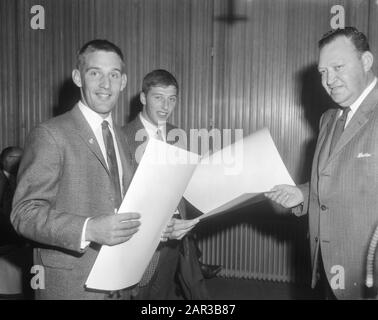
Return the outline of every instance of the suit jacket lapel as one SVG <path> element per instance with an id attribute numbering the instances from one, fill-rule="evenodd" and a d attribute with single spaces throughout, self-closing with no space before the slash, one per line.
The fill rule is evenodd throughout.
<path id="1" fill-rule="evenodd" d="M 149 136 L 140 119 L 138 115 L 135 119 L 126 125 L 126 131 L 128 134 L 129 139 L 128 141 L 131 147 L 132 157 L 134 161 L 135 165 L 135 171 L 138 166 L 139 162 L 140 162 L 143 155 L 146 147 L 149 140 Z M 144 147 L 141 149 L 142 145 Z"/>
<path id="2" fill-rule="evenodd" d="M 173 145 L 177 144 L 176 143 L 174 140 L 168 140 L 167 138 L 170 131 L 176 128 L 177 127 L 175 127 L 171 124 L 170 123 L 166 123 L 166 136 L 165 138 L 168 144 Z"/>
<path id="3" fill-rule="evenodd" d="M 315 158 L 318 156 L 318 169 L 321 170 L 324 168 L 327 163 L 329 156 L 329 151 L 331 140 L 331 133 L 332 133 L 335 126 L 337 111 L 337 109 L 333 110 L 332 109 L 332 113 L 328 116 L 328 119 L 324 119 L 325 123 L 320 130 L 321 130 L 319 134 L 319 140 L 318 145 L 320 146 L 319 150 L 319 154 L 317 156 L 315 153 Z"/>
<path id="4" fill-rule="evenodd" d="M 369 115 L 376 106 L 378 99 L 378 90 L 376 86 L 373 90 L 365 99 L 357 110 L 356 114 L 354 115 L 345 129 L 334 149 L 329 159 L 330 162 L 341 150 L 361 129 L 369 120 Z"/>
<path id="5" fill-rule="evenodd" d="M 134 144 L 134 149 L 136 150 L 140 145 L 144 143 L 144 140 L 142 140 L 136 139 L 140 137 L 138 137 L 138 132 L 143 134 L 141 135 L 147 137 L 146 143 L 147 141 L 147 144 L 149 140 L 149 136 L 146 130 L 141 121 L 139 116 L 137 116 L 137 118 L 130 124 L 133 126 L 134 138 L 132 142 L 130 143 Z"/>
<path id="6" fill-rule="evenodd" d="M 80 137 L 101 163 L 104 168 L 108 174 L 110 174 L 106 163 L 96 138 L 92 130 L 89 125 L 84 116 L 76 104 L 75 107 L 70 111 L 73 119 L 75 129 Z"/>

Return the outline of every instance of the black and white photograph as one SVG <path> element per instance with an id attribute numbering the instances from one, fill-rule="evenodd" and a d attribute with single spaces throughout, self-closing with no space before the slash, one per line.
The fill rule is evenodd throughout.
<path id="1" fill-rule="evenodd" d="M 0 300 L 126 300 L 140 317 L 170 318 L 204 316 L 236 318 L 241 300 L 376 300 L 378 296 L 378 131 L 378 0 L 0 0 Z"/>

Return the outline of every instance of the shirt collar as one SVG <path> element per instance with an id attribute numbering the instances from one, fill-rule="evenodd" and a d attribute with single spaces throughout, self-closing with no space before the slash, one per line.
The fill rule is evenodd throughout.
<path id="1" fill-rule="evenodd" d="M 351 104 L 350 109 L 351 109 L 351 113 L 354 114 L 357 110 L 363 101 L 367 96 L 373 89 L 375 86 L 377 82 L 377 78 L 375 76 L 374 79 L 370 85 L 368 85 L 359 97 L 355 102 Z"/>
<path id="2" fill-rule="evenodd" d="M 78 105 L 85 118 L 89 124 L 93 131 L 99 127 L 101 127 L 101 125 L 104 120 L 108 121 L 109 125 L 110 128 L 113 129 L 113 121 L 111 116 L 111 112 L 105 119 L 103 118 L 97 113 L 80 101 L 79 101 Z"/>
<path id="3" fill-rule="evenodd" d="M 142 123 L 149 135 L 150 135 L 154 136 L 159 128 L 162 133 L 163 137 L 165 137 L 166 129 L 166 125 L 163 125 L 159 126 L 159 127 L 152 123 L 143 116 L 142 112 L 140 112 L 139 115 L 140 119 Z"/>

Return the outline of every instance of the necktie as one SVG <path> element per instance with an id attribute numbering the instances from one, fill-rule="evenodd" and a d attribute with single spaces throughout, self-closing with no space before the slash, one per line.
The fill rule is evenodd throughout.
<path id="1" fill-rule="evenodd" d="M 335 127 L 331 142 L 330 151 L 329 155 L 330 154 L 331 156 L 332 151 L 333 151 L 336 144 L 340 138 L 344 130 L 348 114 L 350 111 L 351 110 L 350 107 L 346 107 L 348 108 L 344 108 L 342 114 L 337 121 Z"/>
<path id="2" fill-rule="evenodd" d="M 107 161 L 112 182 L 115 197 L 114 198 L 114 206 L 118 209 L 122 201 L 122 197 L 120 185 L 119 174 L 116 156 L 113 140 L 112 134 L 109 128 L 109 124 L 106 120 L 102 122 L 102 131 L 106 152 L 107 157 Z"/>
<path id="3" fill-rule="evenodd" d="M 158 128 L 155 134 L 155 137 L 157 140 L 164 141 L 161 129 Z"/>

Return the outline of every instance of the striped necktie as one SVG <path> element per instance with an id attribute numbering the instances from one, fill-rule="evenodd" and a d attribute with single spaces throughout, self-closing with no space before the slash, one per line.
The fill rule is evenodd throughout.
<path id="1" fill-rule="evenodd" d="M 120 185 L 119 173 L 118 168 L 116 154 L 113 141 L 113 137 L 111 132 L 109 128 L 109 123 L 105 119 L 102 123 L 102 132 L 106 151 L 107 159 L 108 166 L 112 182 L 114 193 L 114 207 L 118 209 L 120 207 L 122 200 L 122 195 Z"/>
<path id="2" fill-rule="evenodd" d="M 332 137 L 329 155 L 333 152 L 334 149 L 344 130 L 348 114 L 351 110 L 350 107 L 348 107 L 343 109 L 342 114 L 338 119 L 335 126 L 334 132 Z"/>

